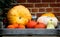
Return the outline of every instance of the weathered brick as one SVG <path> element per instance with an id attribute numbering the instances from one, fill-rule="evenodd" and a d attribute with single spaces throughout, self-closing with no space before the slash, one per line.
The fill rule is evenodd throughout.
<path id="1" fill-rule="evenodd" d="M 45 10 L 45 8 L 39 8 L 39 12 L 44 12 Z"/>
<path id="2" fill-rule="evenodd" d="M 27 0 L 27 2 L 34 3 L 40 3 L 42 1 L 40 0 Z"/>
<path id="3" fill-rule="evenodd" d="M 49 7 L 60 7 L 60 3 L 53 3 L 49 5 L 51 6 Z"/>
<path id="4" fill-rule="evenodd" d="M 35 7 L 48 7 L 48 4 L 46 4 L 42 3 L 42 5 L 40 2 L 39 4 L 35 4 Z"/>
<path id="5" fill-rule="evenodd" d="M 57 0 L 42 0 L 42 2 L 49 2 L 47 3 L 51 2 L 55 2 Z"/>
<path id="6" fill-rule="evenodd" d="M 30 7 L 28 8 L 33 7 L 33 4 L 30 4 L 26 3 L 28 4 L 20 4 L 26 7 Z"/>
<path id="7" fill-rule="evenodd" d="M 17 2 L 22 3 L 26 2 L 26 0 L 16 0 Z"/>
<path id="8" fill-rule="evenodd" d="M 60 0 L 57 0 L 57 2 L 60 2 Z"/>
<path id="9" fill-rule="evenodd" d="M 57 8 L 53 8 L 53 11 L 56 12 L 60 12 L 60 8 L 59 7 Z"/>
<path id="10" fill-rule="evenodd" d="M 33 7 L 32 12 L 38 12 L 39 11 L 38 8 L 34 8 Z"/>
<path id="11" fill-rule="evenodd" d="M 37 17 L 39 17 L 44 13 L 37 13 Z"/>
<path id="12" fill-rule="evenodd" d="M 46 12 L 51 12 L 52 10 L 52 8 L 46 8 Z"/>
<path id="13" fill-rule="evenodd" d="M 55 13 L 54 12 L 55 16 L 60 16 L 60 13 Z"/>

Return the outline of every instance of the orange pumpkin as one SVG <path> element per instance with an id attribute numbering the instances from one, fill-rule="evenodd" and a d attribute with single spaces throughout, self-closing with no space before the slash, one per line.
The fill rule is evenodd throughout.
<path id="1" fill-rule="evenodd" d="M 19 25 L 18 28 L 23 29 L 25 29 L 25 25 Z"/>
<path id="2" fill-rule="evenodd" d="M 6 28 L 8 28 L 12 29 L 17 28 L 13 26 L 15 25 L 10 25 Z"/>
<path id="3" fill-rule="evenodd" d="M 7 29 L 8 28 L 18 28 L 18 24 L 16 23 L 15 23 L 8 25 Z"/>

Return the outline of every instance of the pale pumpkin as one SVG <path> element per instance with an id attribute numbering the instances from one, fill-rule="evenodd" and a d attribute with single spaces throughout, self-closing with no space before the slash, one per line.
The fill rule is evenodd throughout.
<path id="1" fill-rule="evenodd" d="M 49 12 L 42 15 L 43 16 L 38 17 L 37 22 L 41 22 L 47 25 L 48 21 L 52 19 L 53 22 L 55 27 L 57 26 L 58 20 L 55 15 L 51 12 Z"/>
<path id="2" fill-rule="evenodd" d="M 7 16 L 9 23 L 18 23 L 22 25 L 24 25 L 29 21 L 27 20 L 31 20 L 32 17 L 30 12 L 27 8 L 22 5 L 17 5 L 19 6 L 14 6 L 13 8 L 8 11 Z"/>

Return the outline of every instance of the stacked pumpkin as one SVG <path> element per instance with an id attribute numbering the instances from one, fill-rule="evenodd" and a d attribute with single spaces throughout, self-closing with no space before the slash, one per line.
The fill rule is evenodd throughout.
<path id="1" fill-rule="evenodd" d="M 37 21 L 31 20 L 32 18 L 32 16 L 29 10 L 25 7 L 21 5 L 19 5 L 14 7 L 10 10 L 9 11 L 7 15 L 7 19 L 8 17 L 9 24 L 7 28 L 24 28 L 22 29 L 27 28 L 36 28 L 34 29 L 38 28 L 42 28 L 53 29 L 57 26 L 58 20 L 53 13 L 49 12 L 50 13 L 46 13 L 39 17 L 38 17 Z"/>

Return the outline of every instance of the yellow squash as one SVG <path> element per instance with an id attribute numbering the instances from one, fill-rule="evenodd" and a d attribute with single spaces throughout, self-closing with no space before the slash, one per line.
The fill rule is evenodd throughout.
<path id="1" fill-rule="evenodd" d="M 9 21 L 9 23 L 18 23 L 22 25 L 24 25 L 29 21 L 27 20 L 31 20 L 32 17 L 31 14 L 27 8 L 21 5 L 17 5 L 19 6 L 15 6 L 11 9 L 9 11 L 7 15 L 7 17 Z"/>

